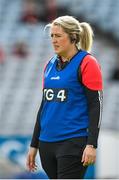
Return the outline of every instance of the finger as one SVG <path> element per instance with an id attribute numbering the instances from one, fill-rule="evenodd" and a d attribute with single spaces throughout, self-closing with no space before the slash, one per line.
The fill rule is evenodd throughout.
<path id="1" fill-rule="evenodd" d="M 29 165 L 30 171 L 34 169 L 36 166 L 35 161 L 31 156 Z"/>
<path id="2" fill-rule="evenodd" d="M 88 160 L 88 164 L 92 164 L 93 162 L 93 161 L 92 157 L 89 157 Z"/>
<path id="3" fill-rule="evenodd" d="M 33 165 L 30 169 L 30 171 L 35 172 L 37 170 L 37 166 L 35 165 Z"/>
<path id="4" fill-rule="evenodd" d="M 35 156 L 31 154 L 28 154 L 27 158 L 26 165 L 29 171 L 33 171 L 37 169 L 37 165 L 35 163 Z"/>
<path id="5" fill-rule="evenodd" d="M 87 161 L 83 163 L 83 166 L 87 166 L 93 164 L 93 162 L 89 161 Z"/>
<path id="6" fill-rule="evenodd" d="M 30 166 L 29 171 L 34 171 L 35 170 L 33 166 Z"/>
<path id="7" fill-rule="evenodd" d="M 83 165 L 86 166 L 88 165 L 89 160 L 88 156 L 85 155 L 84 161 Z"/>
<path id="8" fill-rule="evenodd" d="M 96 160 L 94 158 L 92 161 L 91 159 L 91 164 L 94 164 Z"/>
<path id="9" fill-rule="evenodd" d="M 29 171 L 30 167 L 30 157 L 28 155 L 26 163 L 27 170 L 28 169 Z"/>
<path id="10" fill-rule="evenodd" d="M 37 170 L 37 164 L 36 166 L 35 161 L 34 161 L 30 163 L 30 170 Z"/>
<path id="11" fill-rule="evenodd" d="M 35 164 L 34 163 L 33 167 L 36 171 L 37 168 L 37 165 Z"/>
<path id="12" fill-rule="evenodd" d="M 91 156 L 89 159 L 89 163 L 92 164 L 94 164 L 96 160 L 96 157 Z"/>
<path id="13" fill-rule="evenodd" d="M 34 162 L 30 162 L 30 167 L 31 169 L 34 168 Z"/>
<path id="14" fill-rule="evenodd" d="M 91 161 L 91 159 L 89 160 L 82 165 L 86 166 L 91 165 L 95 163 L 96 162 L 92 159 Z"/>
<path id="15" fill-rule="evenodd" d="M 85 158 L 85 152 L 83 152 L 82 158 L 81 162 L 84 162 Z"/>
<path id="16" fill-rule="evenodd" d="M 85 162 L 84 164 L 83 162 L 83 166 L 88 166 L 89 164 Z"/>

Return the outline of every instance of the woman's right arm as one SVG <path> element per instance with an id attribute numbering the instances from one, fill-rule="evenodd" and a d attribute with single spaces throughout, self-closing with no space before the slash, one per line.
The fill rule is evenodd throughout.
<path id="1" fill-rule="evenodd" d="M 35 159 L 39 146 L 39 139 L 41 126 L 40 128 L 40 122 L 41 118 L 40 118 L 43 107 L 43 102 L 44 104 L 43 100 L 43 96 L 42 94 L 42 99 L 40 107 L 38 112 L 37 115 L 36 121 L 33 133 L 31 142 L 29 150 L 27 157 L 27 168 L 31 171 L 32 171 L 36 170 L 37 166 L 36 167 Z M 48 62 L 47 62 L 44 67 L 44 72 L 45 72 Z M 43 80 L 42 82 L 43 84 L 42 83 L 43 87 L 41 88 L 44 88 L 44 76 L 43 74 Z"/>
<path id="2" fill-rule="evenodd" d="M 26 164 L 29 171 L 35 171 L 37 167 L 36 163 L 35 162 L 35 158 L 39 147 L 39 143 L 40 127 L 40 117 L 43 106 L 43 98 L 37 115 L 37 116 L 35 125 L 33 133 L 31 142 L 27 157 L 27 162 Z"/>
<path id="3" fill-rule="evenodd" d="M 37 116 L 36 121 L 33 133 L 31 142 L 30 146 L 36 148 L 40 147 L 39 146 L 39 142 L 40 128 L 40 119 L 41 113 L 43 106 L 43 97 L 41 103 L 38 113 L 37 112 Z"/>

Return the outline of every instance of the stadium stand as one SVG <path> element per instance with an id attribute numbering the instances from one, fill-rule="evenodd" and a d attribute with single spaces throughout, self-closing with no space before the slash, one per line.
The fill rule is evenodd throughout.
<path id="1" fill-rule="evenodd" d="M 94 0 L 88 0 L 90 1 L 84 0 L 85 1 L 79 0 L 74 0 L 74 2 L 72 1 L 68 7 L 70 10 L 72 14 L 73 12 L 74 16 L 82 18 L 84 20 L 86 20 L 92 24 L 96 27 L 101 31 L 107 35 L 109 34 L 111 36 L 118 42 L 119 42 L 119 5 L 119 1 L 117 0 L 114 1 L 110 0 L 100 0 L 102 1 Z"/>
<path id="2" fill-rule="evenodd" d="M 47 49 L 47 53 L 50 57 L 50 47 L 48 50 L 48 44 L 45 43 L 43 39 L 43 24 L 36 27 L 19 25 L 18 22 L 22 5 L 20 0 L 15 1 L 6 1 L 6 5 L 4 1 L 1 5 L 4 10 L 5 8 L 4 15 L 3 21 L 2 19 L 1 24 L 2 29 L 0 35 L 2 37 L 2 41 L 9 55 L 7 56 L 6 63 L 0 68 L 2 76 L 1 81 L 1 95 L 2 93 L 1 102 L 1 112 L 0 116 L 3 121 L 0 121 L 0 126 L 6 128 L 0 130 L 0 134 L 28 134 L 32 131 L 33 123 L 30 119 L 35 119 L 37 109 L 34 111 L 35 106 L 39 106 L 41 97 L 41 70 L 43 70 L 43 66 L 48 57 L 43 53 L 44 49 Z M 17 39 L 25 39 L 28 44 L 29 44 L 31 52 L 29 59 L 22 61 L 20 61 L 12 55 L 10 47 Z M 12 8 L 7 11 L 8 7 Z M 20 126 L 21 123 L 21 128 Z"/>

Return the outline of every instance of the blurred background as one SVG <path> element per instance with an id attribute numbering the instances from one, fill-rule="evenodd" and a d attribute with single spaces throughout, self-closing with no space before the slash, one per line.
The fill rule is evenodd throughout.
<path id="1" fill-rule="evenodd" d="M 104 103 L 102 124 L 99 139 L 99 147 L 97 151 L 97 160 L 95 165 L 88 168 L 85 178 L 110 178 L 114 179 L 119 178 L 119 0 L 57 0 L 0 0 L 0 178 L 19 178 L 23 179 L 32 178 L 47 178 L 41 166 L 39 158 L 37 156 L 38 169 L 36 173 L 28 173 L 25 166 L 26 160 L 26 155 L 29 147 L 30 141 L 34 126 L 38 109 L 40 105 L 42 92 L 42 77 L 44 64 L 53 56 L 53 50 L 49 38 L 44 33 L 44 28 L 46 24 L 50 22 L 55 18 L 62 15 L 71 15 L 77 18 L 80 22 L 85 21 L 91 24 L 93 28 L 95 36 L 94 37 L 94 42 L 92 50 L 92 54 L 97 58 L 101 66 L 104 80 Z"/>

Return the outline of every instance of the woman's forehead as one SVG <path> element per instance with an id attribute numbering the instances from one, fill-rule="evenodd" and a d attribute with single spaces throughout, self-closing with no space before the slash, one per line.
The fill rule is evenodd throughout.
<path id="1" fill-rule="evenodd" d="M 64 29 L 59 25 L 52 25 L 51 28 L 51 33 L 54 32 L 61 33 L 65 33 Z"/>

